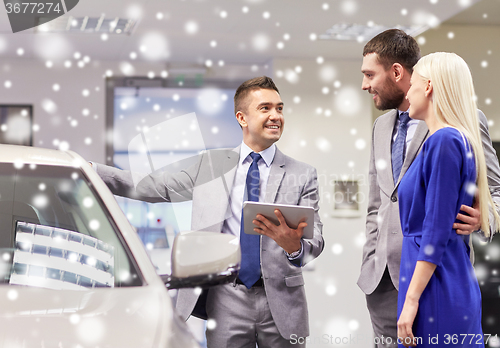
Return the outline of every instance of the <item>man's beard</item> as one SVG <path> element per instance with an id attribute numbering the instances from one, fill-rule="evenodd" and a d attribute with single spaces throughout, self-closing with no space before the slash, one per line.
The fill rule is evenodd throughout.
<path id="1" fill-rule="evenodd" d="M 405 97 L 405 93 L 399 89 L 394 81 L 389 77 L 387 77 L 384 90 L 377 91 L 379 104 L 375 100 L 375 107 L 379 110 L 397 109 L 403 102 Z"/>

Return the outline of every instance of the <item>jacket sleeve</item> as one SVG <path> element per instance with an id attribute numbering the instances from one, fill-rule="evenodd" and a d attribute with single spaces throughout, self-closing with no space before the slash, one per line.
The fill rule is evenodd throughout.
<path id="1" fill-rule="evenodd" d="M 417 260 L 430 262 L 439 266 L 441 262 L 451 235 L 454 231 L 451 227 L 455 221 L 461 199 L 461 191 L 464 184 L 463 170 L 466 159 L 463 141 L 446 133 L 432 135 L 424 145 L 421 155 L 423 159 L 423 184 L 425 188 L 425 214 L 423 218 L 421 244 Z M 419 186 L 422 183 L 414 183 Z"/>
<path id="2" fill-rule="evenodd" d="M 303 206 L 309 206 L 314 208 L 314 235 L 312 239 L 302 239 L 302 253 L 300 257 L 289 261 L 296 266 L 299 267 L 303 266 L 320 255 L 324 248 L 324 242 L 322 234 L 322 229 L 323 225 L 320 219 L 319 212 L 319 193 L 317 175 L 317 170 L 313 168 L 309 172 L 298 205 Z"/>
<path id="3" fill-rule="evenodd" d="M 204 155 L 200 155 L 190 160 L 191 164 L 186 169 L 175 172 L 175 167 L 180 166 L 177 164 L 171 165 L 146 175 L 116 168 L 100 164 L 93 164 L 97 173 L 109 188 L 113 194 L 120 196 L 144 201 L 152 203 L 161 202 L 178 202 L 187 201 L 192 199 L 193 191 Z"/>
<path id="4" fill-rule="evenodd" d="M 480 129 L 480 133 L 486 162 L 488 183 L 490 192 L 493 200 L 496 205 L 495 208 L 498 214 L 500 214 L 500 170 L 498 158 L 495 150 L 492 145 L 491 139 L 489 134 L 487 120 L 483 112 L 478 109 L 478 114 Z M 491 231 L 489 239 L 485 237 L 481 230 L 478 232 L 484 241 L 491 241 L 494 234 L 500 232 L 494 226 L 494 218 L 491 212 L 489 217 L 490 227 L 490 231 Z"/>

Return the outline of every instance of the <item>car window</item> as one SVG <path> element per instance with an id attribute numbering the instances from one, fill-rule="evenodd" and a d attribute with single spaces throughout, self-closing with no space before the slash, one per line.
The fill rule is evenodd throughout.
<path id="1" fill-rule="evenodd" d="M 45 165 L 14 165 L 10 163 L 0 163 L 0 283 L 65 290 L 84 290 L 94 288 L 133 286 L 143 285 L 142 277 L 128 249 L 107 210 L 80 169 L 76 168 Z"/>

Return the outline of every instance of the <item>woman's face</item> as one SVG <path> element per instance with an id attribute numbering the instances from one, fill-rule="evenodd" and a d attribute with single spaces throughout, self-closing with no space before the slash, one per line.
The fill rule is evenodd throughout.
<path id="1" fill-rule="evenodd" d="M 412 119 L 425 120 L 431 103 L 431 97 L 430 99 L 431 91 L 429 90 L 430 86 L 430 80 L 424 80 L 420 75 L 415 72 L 413 72 L 410 82 L 411 86 L 407 93 L 407 98 L 410 103 L 410 108 L 409 115 Z"/>

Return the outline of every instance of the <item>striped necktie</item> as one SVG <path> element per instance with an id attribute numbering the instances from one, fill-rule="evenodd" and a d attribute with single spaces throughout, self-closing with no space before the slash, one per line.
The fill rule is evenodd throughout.
<path id="1" fill-rule="evenodd" d="M 244 233 L 243 213 L 242 212 L 240 236 L 241 255 L 242 254 L 240 271 L 239 272 L 239 278 L 249 290 L 260 277 L 260 235 L 252 235 Z M 258 166 L 258 162 L 261 158 L 260 154 L 252 152 L 250 155 L 253 160 L 248 171 L 246 179 L 246 185 L 248 200 L 249 201 L 259 202 L 259 192 L 260 174 Z"/>
<path id="2" fill-rule="evenodd" d="M 402 112 L 399 117 L 400 121 L 398 129 L 398 133 L 396 139 L 393 144 L 392 149 L 392 166 L 394 185 L 396 185 L 398 181 L 404 161 L 405 155 L 406 139 L 408 127 L 408 123 L 410 119 L 408 112 Z"/>

